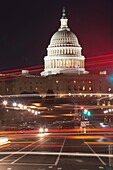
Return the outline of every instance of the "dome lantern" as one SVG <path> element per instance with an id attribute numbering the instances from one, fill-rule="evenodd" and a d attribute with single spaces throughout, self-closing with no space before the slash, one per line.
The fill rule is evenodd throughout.
<path id="1" fill-rule="evenodd" d="M 59 31 L 65 30 L 69 30 L 67 31 L 71 30 L 68 28 L 68 23 L 67 25 L 68 20 L 66 16 L 66 12 L 65 7 L 63 7 L 62 12 L 62 18 L 60 19 L 61 23 L 61 25 L 59 29 Z"/>

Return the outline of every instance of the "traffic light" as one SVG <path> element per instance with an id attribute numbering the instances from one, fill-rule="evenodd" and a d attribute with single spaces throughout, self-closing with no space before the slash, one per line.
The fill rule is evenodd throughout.
<path id="1" fill-rule="evenodd" d="M 84 109 L 83 112 L 84 115 L 87 115 L 88 111 L 89 110 Z"/>
<path id="2" fill-rule="evenodd" d="M 84 109 L 83 112 L 82 112 L 84 116 L 90 117 L 91 116 L 91 112 L 86 109 Z"/>
<path id="3" fill-rule="evenodd" d="M 87 116 L 91 116 L 91 112 L 89 110 L 87 113 Z"/>

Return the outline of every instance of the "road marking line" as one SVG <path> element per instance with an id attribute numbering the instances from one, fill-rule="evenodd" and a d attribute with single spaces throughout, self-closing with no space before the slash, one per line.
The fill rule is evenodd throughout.
<path id="1" fill-rule="evenodd" d="M 50 166 L 54 166 L 54 164 L 42 164 L 30 163 L 15 163 L 15 165 L 19 165 L 24 166 L 29 165 L 34 166 L 32 165 L 36 166 L 40 165 L 43 166 L 47 166 L 45 165 Z M 0 165 L 12 165 L 9 163 L 0 163 Z"/>
<path id="2" fill-rule="evenodd" d="M 64 152 L 60 153 L 61 156 L 76 156 L 81 157 L 83 156 L 90 157 L 88 156 L 95 157 L 97 156 L 93 153 L 89 153 L 75 152 Z M 60 152 L 31 152 L 26 154 L 31 155 L 45 155 L 43 156 L 48 155 L 55 156 L 59 156 L 59 153 Z M 0 152 L 0 155 L 4 155 L 12 153 L 12 155 L 14 154 L 17 155 L 15 154 L 19 155 L 22 155 L 27 153 L 25 152 L 15 152 L 17 153 L 13 152 Z M 103 157 L 109 157 L 109 156 L 113 158 L 113 153 L 112 155 L 106 154 L 102 154 L 98 153 L 98 156 Z"/>
<path id="3" fill-rule="evenodd" d="M 10 163 L 13 164 L 19 160 L 27 155 L 38 147 L 44 143 L 48 141 L 48 139 L 45 140 L 45 141 L 38 145 L 34 148 L 28 152 L 27 152 L 23 155 L 20 157 L 16 159 L 12 162 Z"/>
<path id="4" fill-rule="evenodd" d="M 54 167 L 52 166 L 47 167 L 51 169 Z"/>
<path id="5" fill-rule="evenodd" d="M 55 162 L 55 165 L 57 165 L 59 161 L 61 154 L 62 151 L 66 140 L 66 137 L 63 142 L 58 156 Z"/>
<path id="6" fill-rule="evenodd" d="M 27 148 L 34 144 L 34 143 L 38 143 L 36 142 L 40 141 L 40 138 L 39 140 L 32 143 L 21 149 L 15 152 L 10 152 L 11 154 L 1 159 L 0 158 L 0 162 L 10 157 L 15 154 L 16 154 L 21 151 L 22 151 Z"/>
<path id="7" fill-rule="evenodd" d="M 99 154 L 97 154 L 87 142 L 84 141 L 86 140 L 83 140 L 85 143 L 89 148 L 95 155 L 100 161 L 103 165 L 107 165 L 106 164 L 99 156 Z"/>

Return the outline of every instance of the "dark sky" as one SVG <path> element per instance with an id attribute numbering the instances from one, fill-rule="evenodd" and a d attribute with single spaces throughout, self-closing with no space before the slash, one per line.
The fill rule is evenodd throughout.
<path id="1" fill-rule="evenodd" d="M 66 6 L 67 16 L 69 20 L 69 26 L 72 32 L 76 34 L 83 49 L 82 51 L 86 58 L 87 57 L 109 54 L 113 53 L 113 0 L 35 0 L 14 0 L 16 1 L 9 0 L 5 1 L 5 0 L 0 3 L 0 70 L 5 70 L 18 68 L 23 67 L 35 66 L 38 65 L 43 64 L 43 59 L 46 54 L 46 47 L 48 46 L 51 36 L 58 30 L 60 23 L 59 19 L 61 18 L 61 11 L 63 6 Z"/>

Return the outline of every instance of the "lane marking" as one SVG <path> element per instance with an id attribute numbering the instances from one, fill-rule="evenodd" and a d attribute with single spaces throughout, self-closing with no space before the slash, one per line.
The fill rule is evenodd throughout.
<path id="1" fill-rule="evenodd" d="M 23 155 L 20 157 L 16 159 L 12 162 L 10 163 L 13 164 L 24 157 L 37 148 L 41 145 L 49 140 L 50 139 L 46 139 L 45 141 L 40 144 L 39 144 L 34 148 L 31 150 L 27 152 Z"/>
<path id="2" fill-rule="evenodd" d="M 45 165 L 50 166 L 54 166 L 54 164 L 42 164 L 30 163 L 15 163 L 15 165 L 27 166 L 25 165 L 29 166 L 27 165 L 36 166 L 40 165 L 43 166 L 47 166 Z M 0 165 L 12 165 L 9 163 L 0 163 Z"/>
<path id="3" fill-rule="evenodd" d="M 55 162 L 55 165 L 57 165 L 59 161 L 61 154 L 62 151 L 66 140 L 66 137 L 63 142 L 58 156 Z"/>
<path id="4" fill-rule="evenodd" d="M 97 154 L 93 153 L 89 153 L 75 152 L 64 152 L 60 153 L 60 156 L 76 156 L 80 157 L 84 156 L 89 157 L 89 156 L 93 157 L 97 157 Z M 45 155 L 43 156 L 48 155 L 55 156 L 59 156 L 59 153 L 59 152 L 31 152 L 26 154 L 31 155 Z M 11 154 L 12 153 L 13 156 L 13 154 L 16 155 L 22 155 L 27 153 L 25 152 L 18 152 L 14 153 L 16 152 L 0 152 L 0 156 L 1 155 Z M 109 157 L 109 155 L 112 159 L 113 157 L 113 153 L 112 155 L 106 154 L 104 154 L 98 153 L 98 156 L 103 157 Z"/>
<path id="5" fill-rule="evenodd" d="M 17 154 L 17 153 L 22 151 L 27 148 L 41 140 L 40 138 L 39 140 L 32 143 L 21 149 L 15 152 L 12 152 L 8 153 L 11 154 L 1 159 L 0 158 L 0 162 L 1 162 L 6 159 L 10 157 L 15 154 Z M 1 153 L 1 152 L 0 151 L 0 153 Z"/>
<path id="6" fill-rule="evenodd" d="M 54 167 L 52 166 L 47 167 L 51 169 Z"/>
<path id="7" fill-rule="evenodd" d="M 97 154 L 87 142 L 84 141 L 86 140 L 83 140 L 84 142 L 88 147 L 95 155 L 103 165 L 107 165 L 106 164 L 100 157 L 99 154 Z"/>

